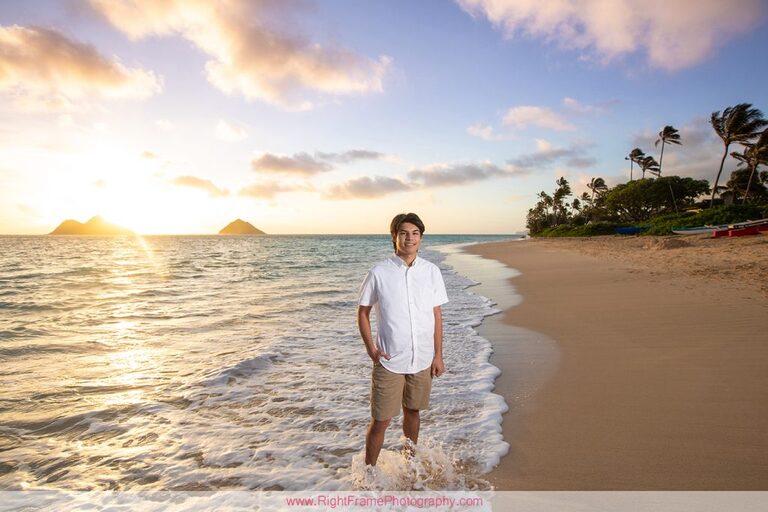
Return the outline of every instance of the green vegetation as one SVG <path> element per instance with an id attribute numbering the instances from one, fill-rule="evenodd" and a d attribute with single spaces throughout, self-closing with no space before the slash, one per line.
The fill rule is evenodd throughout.
<path id="1" fill-rule="evenodd" d="M 536 236 L 547 237 L 580 237 L 591 236 L 610 235 L 614 234 L 614 229 L 620 225 L 617 224 L 602 222 L 595 223 L 578 226 L 568 225 L 560 225 L 555 227 L 547 228 L 537 234 Z"/>
<path id="2" fill-rule="evenodd" d="M 665 146 L 683 144 L 678 130 L 668 124 L 660 132 L 655 146 L 660 147 L 659 162 L 640 148 L 634 148 L 624 159 L 630 161 L 630 181 L 609 187 L 603 178 L 594 177 L 587 186 L 591 191 L 571 200 L 572 192 L 569 182 L 562 177 L 556 181 L 557 187 L 551 195 L 543 191 L 538 194 L 539 201 L 527 212 L 527 226 L 531 236 L 591 236 L 613 234 L 616 227 L 623 226 L 648 227 L 644 234 L 654 235 L 671 234 L 671 228 L 727 224 L 768 217 L 768 171 L 760 171 L 759 166 L 768 166 L 768 122 L 760 111 L 746 102 L 711 114 L 711 125 L 724 144 L 724 153 L 712 189 L 708 181 L 678 176 L 662 176 L 662 166 Z M 730 145 L 738 143 L 742 145 L 742 151 L 729 153 L 739 163 L 737 169 L 733 169 L 725 186 L 718 186 Z M 634 180 L 634 164 L 641 168 L 642 178 Z M 701 199 L 710 194 L 710 199 Z"/>

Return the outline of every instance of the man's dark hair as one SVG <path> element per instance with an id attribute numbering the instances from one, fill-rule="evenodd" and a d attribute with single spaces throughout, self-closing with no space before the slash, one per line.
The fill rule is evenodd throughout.
<path id="1" fill-rule="evenodd" d="M 390 225 L 390 231 L 394 249 L 397 250 L 396 241 L 397 234 L 402 224 L 407 222 L 415 225 L 419 230 L 421 235 L 423 235 L 425 228 L 424 224 L 416 213 L 400 213 L 393 218 Z"/>

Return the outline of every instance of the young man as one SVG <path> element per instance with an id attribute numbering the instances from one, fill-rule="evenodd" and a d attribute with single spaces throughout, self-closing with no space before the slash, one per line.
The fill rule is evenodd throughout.
<path id="1" fill-rule="evenodd" d="M 415 444 L 418 439 L 420 423 L 419 411 L 428 407 L 432 377 L 440 377 L 445 371 L 442 355 L 442 318 L 441 307 L 448 299 L 440 270 L 437 266 L 417 256 L 425 228 L 420 218 L 414 213 L 402 213 L 393 218 L 390 228 L 395 254 L 375 265 L 367 274 L 362 284 L 358 304 L 358 326 L 368 354 L 373 362 L 371 393 L 371 408 L 372 420 L 366 436 L 366 464 L 375 466 L 384 441 L 385 433 L 392 417 L 398 415 L 402 404 L 404 435 Z M 375 306 L 377 322 L 377 337 L 373 340 L 369 313 Z"/>

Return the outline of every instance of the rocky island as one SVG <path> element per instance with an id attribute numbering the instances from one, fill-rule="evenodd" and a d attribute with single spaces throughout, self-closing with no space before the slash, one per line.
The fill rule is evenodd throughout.
<path id="1" fill-rule="evenodd" d="M 133 232 L 125 228 L 113 224 L 107 223 L 101 216 L 94 216 L 84 224 L 78 221 L 69 219 L 64 221 L 53 231 L 48 234 L 55 235 L 133 235 Z"/>
<path id="2" fill-rule="evenodd" d="M 218 232 L 221 235 L 263 235 L 267 233 L 260 230 L 249 223 L 240 219 L 236 219 Z"/>

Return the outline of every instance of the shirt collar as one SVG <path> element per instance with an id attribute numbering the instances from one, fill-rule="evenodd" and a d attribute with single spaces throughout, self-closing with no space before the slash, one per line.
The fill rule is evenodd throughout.
<path id="1" fill-rule="evenodd" d="M 392 261 L 396 266 L 408 268 L 408 266 L 396 253 L 391 255 L 390 261 Z M 417 255 L 413 262 L 411 266 L 412 267 L 418 266 L 420 264 L 421 258 Z"/>

